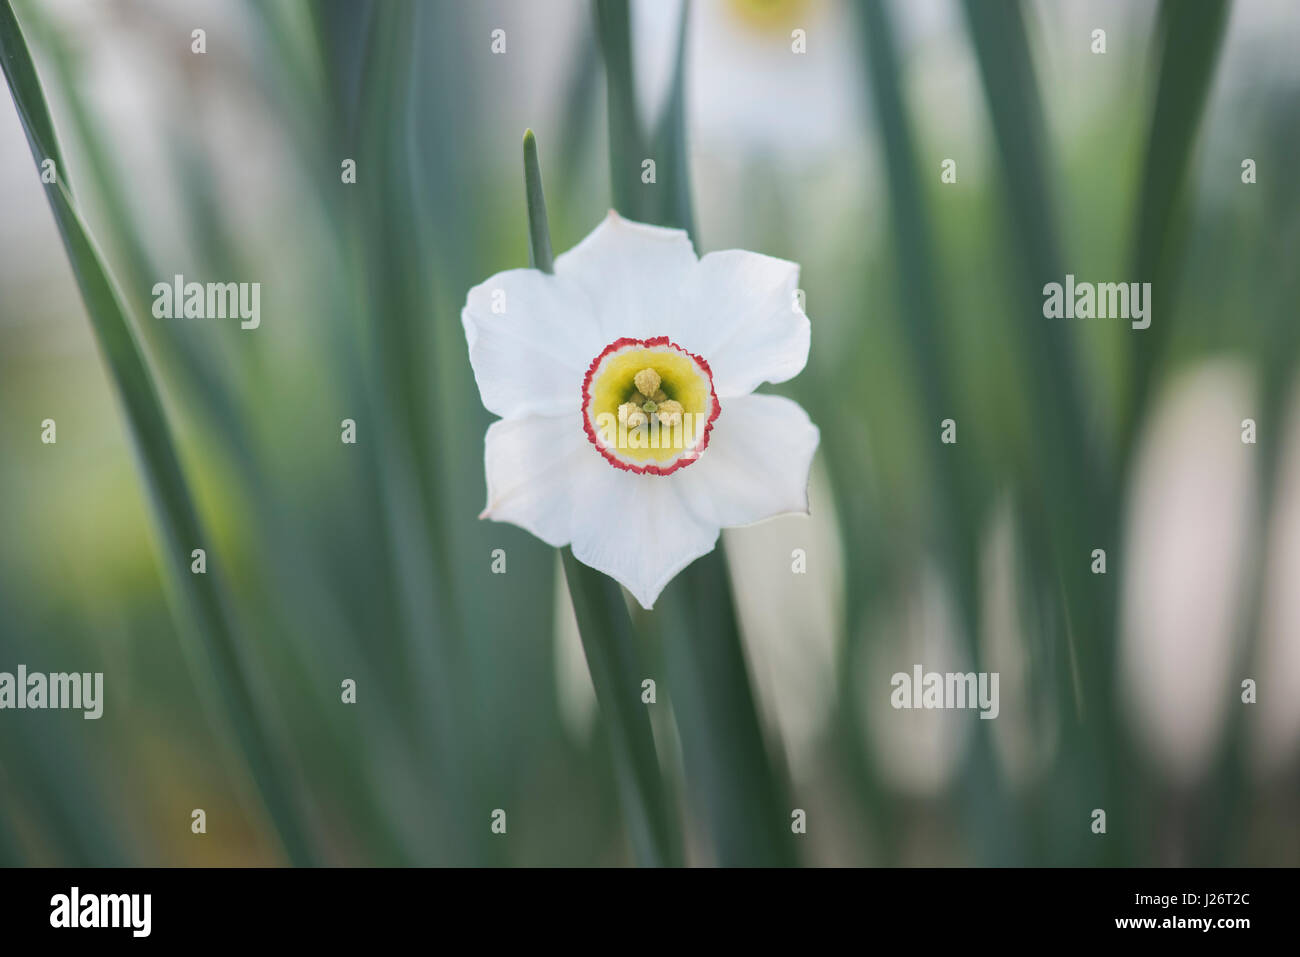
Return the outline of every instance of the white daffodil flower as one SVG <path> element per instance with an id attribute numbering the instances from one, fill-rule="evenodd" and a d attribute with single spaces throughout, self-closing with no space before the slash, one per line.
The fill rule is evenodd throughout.
<path id="1" fill-rule="evenodd" d="M 808 513 L 808 474 L 820 434 L 800 405 L 782 397 L 752 394 L 759 383 L 787 381 L 805 368 L 811 327 L 799 301 L 797 264 L 737 249 L 696 256 L 686 232 L 631 222 L 612 212 L 591 234 L 555 261 L 554 275 L 528 268 L 503 271 L 469 291 L 462 318 L 475 377 L 485 408 L 503 418 L 489 426 L 484 443 L 488 503 L 481 517 L 516 524 L 553 546 L 571 545 L 575 558 L 621 582 L 647 610 L 678 571 L 714 547 L 721 529 L 792 512 Z"/>

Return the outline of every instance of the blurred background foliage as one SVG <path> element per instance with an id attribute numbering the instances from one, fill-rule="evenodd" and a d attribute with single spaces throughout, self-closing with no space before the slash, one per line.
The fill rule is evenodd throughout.
<path id="1" fill-rule="evenodd" d="M 1286 0 L 1151 2 L 716 0 L 677 3 L 147 0 L 12 2 L 39 78 L 18 98 L 47 103 L 64 175 L 57 194 L 42 186 L 16 109 L 0 107 L 0 669 L 104 671 L 107 707 L 99 722 L 69 711 L 0 713 L 0 864 L 618 864 L 644 860 L 635 795 L 651 801 L 663 861 L 832 864 L 1294 864 L 1300 857 L 1300 405 L 1296 386 L 1300 8 Z M 485 427 L 458 317 L 466 289 L 492 273 L 530 262 L 520 135 L 536 129 L 553 249 L 568 249 L 614 204 L 627 215 L 691 228 L 699 250 L 742 247 L 800 261 L 814 335 L 808 371 L 785 387 L 823 429 L 812 485 L 813 514 L 732 531 L 625 634 L 614 660 L 658 682 L 651 761 L 632 790 L 620 786 L 638 731 L 598 706 L 558 555 L 517 529 L 481 521 Z M 889 677 L 918 661 L 931 670 L 999 671 L 1001 715 L 891 710 Z M 151 317 L 151 286 L 173 277 L 262 283 L 262 328 Z M 1154 283 L 1151 329 L 1115 320 L 1044 320 L 1042 284 L 1078 280 Z M 188 575 L 189 548 L 207 548 L 209 576 Z M 571 582 L 585 626 L 600 598 Z M 657 184 L 640 184 L 640 156 L 657 157 Z M 789 837 L 791 808 L 807 810 L 808 834 Z M 957 420 L 958 444 L 939 444 L 940 419 Z M 489 832 L 492 809 L 508 811 L 508 836 Z M 355 447 L 338 441 L 343 418 L 359 423 Z M 202 807 L 209 833 L 190 834 L 190 809 Z M 44 418 L 57 420 L 58 444 L 38 441 Z M 1091 833 L 1092 809 L 1107 810 L 1107 835 Z M 1258 682 L 1259 703 L 1241 704 L 1243 679 Z M 807 551 L 807 575 L 790 573 L 794 548 Z M 343 679 L 357 681 L 357 704 L 340 703 Z M 1107 574 L 1092 574 L 1093 548 L 1107 550 Z M 1241 442 L 1243 419 L 1257 422 L 1258 444 Z M 356 160 L 356 184 L 341 183 L 342 160 Z"/>

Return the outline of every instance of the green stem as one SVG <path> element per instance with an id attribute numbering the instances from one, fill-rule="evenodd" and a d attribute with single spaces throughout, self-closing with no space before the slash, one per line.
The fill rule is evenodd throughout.
<path id="1" fill-rule="evenodd" d="M 638 657 L 634 631 L 618 584 L 576 559 L 568 546 L 562 549 L 564 570 L 591 678 L 611 744 L 617 784 L 637 862 L 647 866 L 675 866 L 683 863 L 671 801 L 663 781 L 648 713 L 641 699 L 641 683 L 645 676 Z M 524 168 L 532 266 L 546 273 L 554 272 L 545 202 L 534 134 L 529 129 L 524 136 Z"/>
<path id="2" fill-rule="evenodd" d="M 634 849 L 641 864 L 649 866 L 679 866 L 682 862 L 675 820 L 662 778 L 648 713 L 641 699 L 643 672 L 638 659 L 635 635 L 618 584 L 578 561 L 567 546 L 561 550 L 564 569 L 590 674 L 612 746 L 616 779 Z"/>
<path id="3" fill-rule="evenodd" d="M 731 595 L 726 558 L 721 542 L 714 551 L 696 561 L 665 589 L 651 618 L 651 627 L 657 630 L 664 645 L 691 798 L 704 806 L 718 864 L 725 866 L 790 866 L 797 862 L 788 800 L 765 741 Z"/>

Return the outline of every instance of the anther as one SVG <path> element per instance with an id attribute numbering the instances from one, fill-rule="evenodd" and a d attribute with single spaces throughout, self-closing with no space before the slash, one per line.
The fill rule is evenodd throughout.
<path id="1" fill-rule="evenodd" d="M 634 383 L 637 389 L 644 397 L 651 398 L 658 391 L 661 383 L 661 378 L 657 371 L 648 367 L 635 374 Z"/>

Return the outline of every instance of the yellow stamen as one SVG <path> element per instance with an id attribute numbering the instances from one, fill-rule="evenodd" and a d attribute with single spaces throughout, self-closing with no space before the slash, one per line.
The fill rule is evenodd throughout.
<path id="1" fill-rule="evenodd" d="M 646 367 L 634 375 L 634 383 L 638 391 L 647 398 L 653 397 L 660 387 L 661 377 L 655 369 Z"/>
<path id="2" fill-rule="evenodd" d="M 674 400 L 666 400 L 657 404 L 657 414 L 661 422 L 669 426 L 676 426 L 681 422 L 684 409 L 681 403 Z"/>

